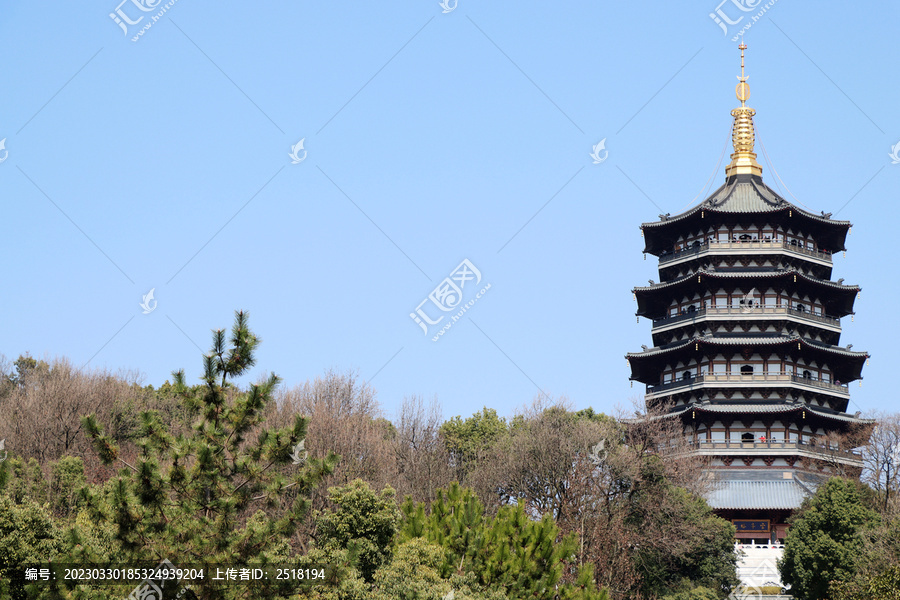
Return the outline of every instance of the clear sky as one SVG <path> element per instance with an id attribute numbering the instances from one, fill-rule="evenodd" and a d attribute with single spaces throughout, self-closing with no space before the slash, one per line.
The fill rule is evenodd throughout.
<path id="1" fill-rule="evenodd" d="M 446 417 L 471 414 L 487 404 L 506 416 L 541 392 L 608 413 L 643 391 L 630 387 L 624 354 L 650 342 L 650 322 L 636 323 L 631 288 L 658 277 L 655 260 L 643 260 L 639 223 L 686 209 L 723 182 L 739 56 L 734 36 L 746 24 L 747 66 L 758 133 L 772 165 L 757 147 L 767 183 L 778 190 L 772 166 L 802 205 L 854 222 L 846 256 L 835 255 L 835 276 L 864 287 L 853 323 L 845 318 L 842 342 L 873 354 L 862 387 L 852 386 L 851 410 L 894 410 L 897 358 L 899 166 L 888 155 L 900 139 L 897 74 L 897 4 L 743 0 L 699 2 L 477 2 L 473 0 L 369 2 L 320 1 L 222 2 L 135 0 L 72 3 L 5 2 L 0 9 L 0 140 L 0 191 L 4 224 L 0 245 L 6 266 L 0 302 L 0 350 L 9 360 L 26 351 L 41 359 L 59 356 L 96 368 L 140 370 L 144 383 L 159 385 L 178 367 L 196 381 L 212 329 L 230 326 L 235 308 L 251 312 L 251 326 L 263 340 L 252 377 L 274 370 L 290 387 L 332 369 L 353 370 L 372 384 L 389 418 L 406 395 L 438 397 Z M 433 321 L 442 313 L 429 295 L 466 259 L 480 274 L 462 289 L 464 304 L 491 285 L 435 343 L 431 338 L 448 317 L 425 333 L 410 316 L 418 307 Z M 155 293 L 147 315 L 139 304 L 152 288 Z M 595 165 L 589 153 L 603 139 L 605 144 Z M 436 299 L 452 306 L 454 295 L 437 294 Z"/>

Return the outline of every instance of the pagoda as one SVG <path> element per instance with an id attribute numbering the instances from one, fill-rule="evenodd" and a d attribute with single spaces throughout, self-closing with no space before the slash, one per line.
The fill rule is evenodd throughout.
<path id="1" fill-rule="evenodd" d="M 741 105 L 731 111 L 733 152 L 725 171 L 725 183 L 701 203 L 680 214 L 641 224 L 646 253 L 658 257 L 659 282 L 633 289 L 638 315 L 652 321 L 652 347 L 628 355 L 632 380 L 646 384 L 647 414 L 680 420 L 692 452 L 706 458 L 705 476 L 713 481 L 707 499 L 718 515 L 735 523 L 738 543 L 777 549 L 788 531 L 787 517 L 831 475 L 859 477 L 863 464 L 857 448 L 866 440 L 874 422 L 848 413 L 849 384 L 860 379 L 868 354 L 840 345 L 841 319 L 852 316 L 861 287 L 832 280 L 832 256 L 843 251 L 851 223 L 797 207 L 765 185 L 755 151 L 754 110 L 745 104 L 751 94 L 744 70 L 744 49 L 741 43 L 741 75 L 735 92 Z"/>

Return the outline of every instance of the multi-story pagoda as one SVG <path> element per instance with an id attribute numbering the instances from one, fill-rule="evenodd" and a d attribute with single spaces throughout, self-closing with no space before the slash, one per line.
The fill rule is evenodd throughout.
<path id="1" fill-rule="evenodd" d="M 648 411 L 680 419 L 693 451 L 708 458 L 707 476 L 715 480 L 707 499 L 719 515 L 734 522 L 740 542 L 770 546 L 784 540 L 787 516 L 831 474 L 859 477 L 863 460 L 854 449 L 867 437 L 873 422 L 848 413 L 849 384 L 859 379 L 868 354 L 840 346 L 841 319 L 850 316 L 861 287 L 832 280 L 832 255 L 843 251 L 851 222 L 832 219 L 830 214 L 815 214 L 791 204 L 765 184 L 754 151 L 754 110 L 746 105 L 749 94 L 741 44 L 741 74 L 736 92 L 741 107 L 733 109 L 733 149 L 724 184 L 698 205 L 685 212 L 641 225 L 646 252 L 659 258 L 659 283 L 633 289 L 639 316 L 652 320 L 652 348 L 627 355 L 633 379 L 645 384 Z"/>

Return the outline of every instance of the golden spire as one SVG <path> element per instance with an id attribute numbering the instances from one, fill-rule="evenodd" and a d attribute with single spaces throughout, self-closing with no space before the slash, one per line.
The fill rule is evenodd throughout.
<path id="1" fill-rule="evenodd" d="M 738 78 L 739 82 L 735 90 L 737 99 L 741 101 L 741 107 L 732 110 L 731 114 L 734 118 L 732 137 L 734 152 L 731 156 L 732 161 L 726 168 L 726 177 L 739 174 L 751 174 L 761 176 L 763 168 L 756 162 L 756 155 L 754 151 L 755 135 L 752 117 L 755 115 L 755 110 L 745 105 L 750 96 L 750 90 L 747 81 L 750 77 L 745 75 L 744 68 L 744 50 L 748 47 L 742 42 L 739 47 L 741 51 L 741 74 Z"/>

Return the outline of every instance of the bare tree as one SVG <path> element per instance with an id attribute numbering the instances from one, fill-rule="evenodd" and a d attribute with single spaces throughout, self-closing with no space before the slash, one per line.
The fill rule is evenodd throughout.
<path id="1" fill-rule="evenodd" d="M 127 436 L 123 422 L 123 406 L 136 410 L 144 395 L 137 373 L 125 372 L 117 374 L 99 370 L 90 371 L 77 369 L 66 359 L 56 359 L 49 363 L 24 357 L 17 361 L 20 370 L 12 377 L 7 374 L 3 394 L 0 398 L 0 411 L 5 416 L 0 422 L 0 439 L 6 439 L 16 453 L 27 458 L 36 458 L 41 465 L 66 455 L 83 457 L 87 463 L 94 454 L 89 451 L 89 443 L 82 434 L 81 417 L 93 413 L 105 427 L 119 423 L 120 427 L 110 429 L 114 436 Z"/>
<path id="2" fill-rule="evenodd" d="M 896 498 L 900 485 L 900 436 L 900 413 L 878 413 L 873 416 L 877 421 L 867 442 L 863 447 L 863 459 L 864 465 L 862 479 L 878 492 L 881 497 L 883 511 L 893 513 L 896 508 L 900 508 Z"/>
<path id="3" fill-rule="evenodd" d="M 359 477 L 380 489 L 394 480 L 396 474 L 391 450 L 392 426 L 384 419 L 373 389 L 352 372 L 340 373 L 329 371 L 322 377 L 276 394 L 277 412 L 270 417 L 272 426 L 280 426 L 291 423 L 296 413 L 310 418 L 305 448 L 313 458 L 324 458 L 330 450 L 340 455 L 341 459 L 334 473 L 328 478 L 325 486 L 343 485 Z M 315 507 L 320 508 L 325 496 L 323 491 L 322 498 L 318 498 Z"/>
<path id="4" fill-rule="evenodd" d="M 394 447 L 398 476 L 396 484 L 400 498 L 409 495 L 416 501 L 430 503 L 435 497 L 435 491 L 439 488 L 446 488 L 452 480 L 448 454 L 439 433 L 442 422 L 442 413 L 440 404 L 436 397 L 427 403 L 419 396 L 410 396 L 403 399 L 396 425 L 397 433 Z"/>

